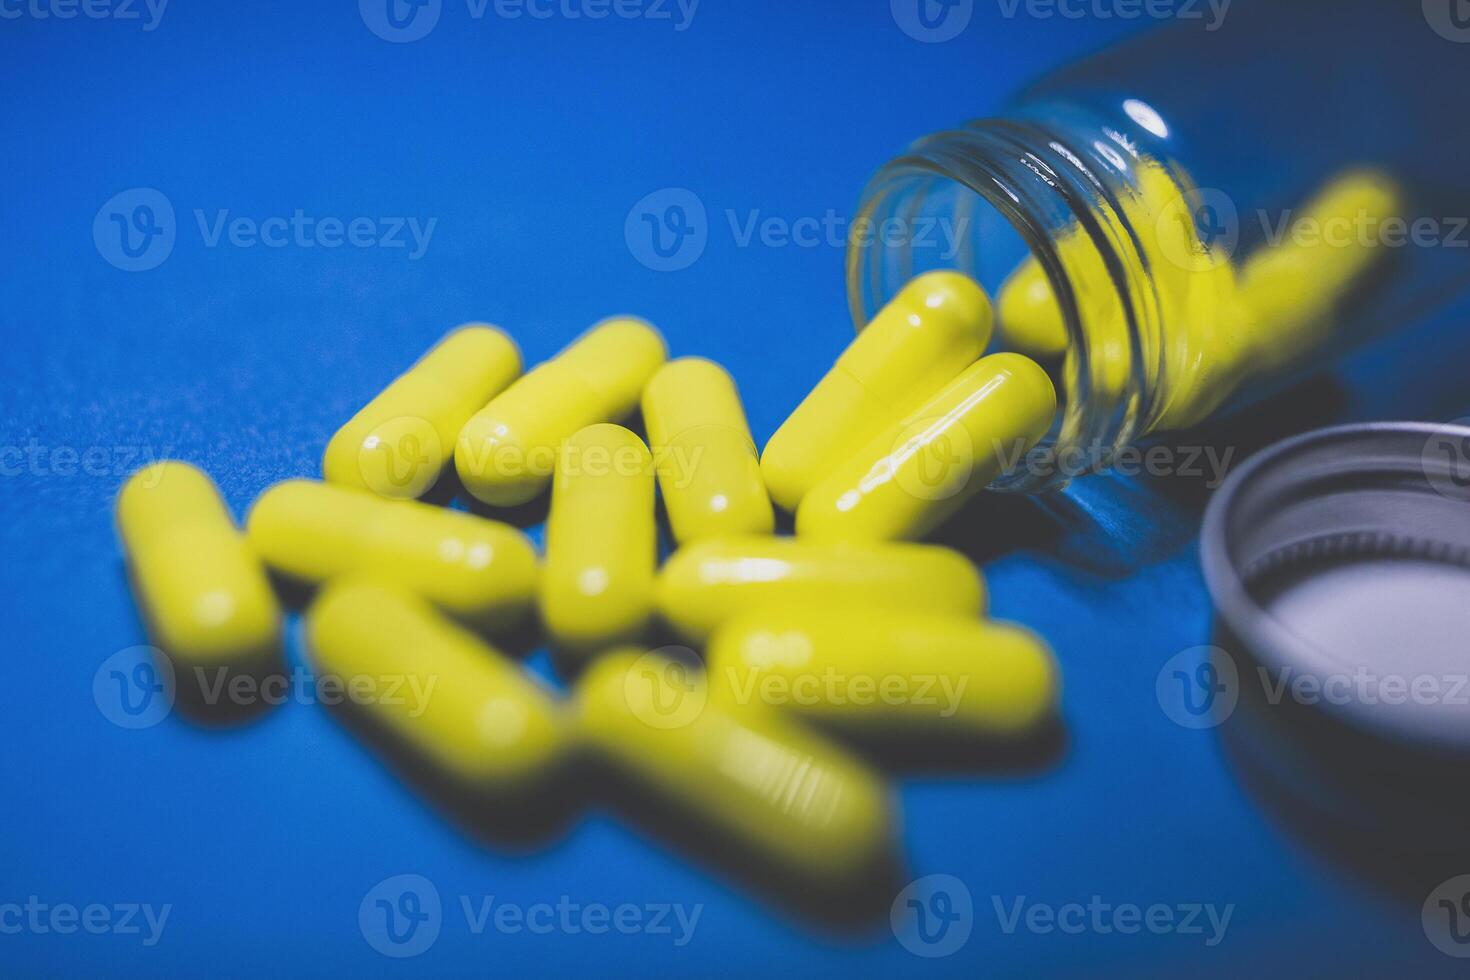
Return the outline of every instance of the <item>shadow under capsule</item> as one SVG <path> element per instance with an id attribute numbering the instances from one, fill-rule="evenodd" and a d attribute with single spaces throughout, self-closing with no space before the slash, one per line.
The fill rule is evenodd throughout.
<path id="1" fill-rule="evenodd" d="M 906 879 L 896 843 L 879 859 L 856 865 L 848 873 L 829 880 L 818 880 L 781 865 L 768 856 L 711 831 L 707 821 L 663 799 L 656 799 L 608 769 L 588 764 L 581 777 L 591 798 L 625 818 L 639 834 L 711 870 L 715 875 L 811 927 L 830 934 L 858 936 L 886 919 L 890 904 Z"/>
<path id="2" fill-rule="evenodd" d="M 568 759 L 550 768 L 538 782 L 523 793 L 507 794 L 469 785 L 451 775 L 398 738 L 363 707 L 347 700 L 326 709 L 408 788 L 457 829 L 483 846 L 525 854 L 541 850 L 565 835 L 575 816 L 585 808 L 587 798 L 581 780 L 575 777 L 576 760 Z"/>
<path id="3" fill-rule="evenodd" d="M 443 507 L 449 507 L 457 496 L 462 496 L 467 500 L 471 499 L 458 477 L 452 458 L 441 468 L 439 476 L 431 487 L 418 498 L 420 502 Z"/>
<path id="4" fill-rule="evenodd" d="M 202 729 L 223 731 L 245 726 L 269 713 L 274 705 L 261 695 L 275 683 L 286 684 L 284 623 L 272 643 L 257 649 L 244 650 L 213 665 L 189 664 L 171 653 L 155 639 L 161 634 L 145 608 L 139 603 L 134 606 L 137 626 L 168 663 L 159 665 L 172 678 L 173 696 L 172 710 L 186 721 Z M 140 594 L 131 564 L 124 559 L 121 563 L 121 576 L 134 597 Z"/>
<path id="5" fill-rule="evenodd" d="M 451 464 L 446 466 L 435 486 L 422 499 L 428 502 L 448 506 L 457 500 L 463 504 L 466 511 L 477 516 L 513 526 L 525 532 L 545 523 L 549 512 L 550 500 L 549 487 L 525 503 L 508 507 L 493 506 L 480 500 L 467 490 Z"/>
<path id="6" fill-rule="evenodd" d="M 617 649 L 635 648 L 654 652 L 702 671 L 705 667 L 702 654 L 690 646 L 659 618 L 655 615 L 637 636 L 604 645 L 598 650 L 571 649 L 552 641 L 548 647 L 552 666 L 558 678 L 570 686 L 602 656 Z M 542 638 L 546 636 L 543 625 Z"/>
<path id="7" fill-rule="evenodd" d="M 209 667 L 172 662 L 175 691 L 174 709 L 181 717 L 202 728 L 224 730 L 242 727 L 262 718 L 273 710 L 275 703 L 264 695 L 278 686 L 283 692 L 289 683 L 282 657 L 283 645 L 279 644 L 272 651 L 248 663 Z"/>
<path id="8" fill-rule="evenodd" d="M 1154 443 L 1168 449 L 1174 461 L 1196 454 L 1195 464 L 1188 473 L 1168 472 L 1147 477 L 1153 489 L 1201 515 L 1210 496 L 1234 466 L 1277 441 L 1340 421 L 1348 405 L 1348 391 L 1336 376 L 1321 373 L 1310 375 L 1276 393 L 1184 432 L 1166 434 Z M 1196 450 L 1210 454 L 1199 459 Z"/>
<path id="9" fill-rule="evenodd" d="M 524 614 L 507 622 L 498 622 L 492 625 L 450 615 L 454 621 L 484 639 L 498 651 L 513 659 L 524 660 L 544 643 L 544 635 L 535 611 L 529 608 Z M 292 613 L 305 614 L 315 598 L 325 586 L 298 580 L 269 569 L 268 576 L 274 591 L 284 610 Z M 368 579 L 372 576 L 356 571 L 350 577 Z"/>
<path id="10" fill-rule="evenodd" d="M 1116 582 L 1132 575 L 1142 568 L 1165 560 L 1187 546 L 1195 534 L 1198 518 L 1134 477 L 1107 472 L 1081 477 L 1065 490 L 1031 496 L 983 493 L 924 540 L 958 550 L 980 567 L 1022 551 L 1041 564 Z"/>
<path id="11" fill-rule="evenodd" d="M 980 565 L 1022 550 L 1041 556 L 1041 560 L 1110 580 L 1124 579 L 1144 567 L 1170 559 L 1193 544 L 1208 498 L 1234 465 L 1279 439 L 1329 422 L 1340 416 L 1347 399 L 1342 385 L 1333 377 L 1317 375 L 1218 421 L 1184 432 L 1162 434 L 1126 451 L 1110 470 L 1079 476 L 1061 491 L 1032 495 L 983 493 L 929 536 L 931 541 L 957 548 Z"/>
<path id="12" fill-rule="evenodd" d="M 970 776 L 1000 778 L 1040 777 L 1060 767 L 1071 750 L 1071 735 L 1065 723 L 1059 716 L 1023 737 L 1003 738 L 956 732 L 927 732 L 921 735 L 875 730 L 866 733 L 828 732 L 829 736 L 876 766 L 895 776 Z"/>
<path id="13" fill-rule="evenodd" d="M 522 662 L 545 645 L 546 635 L 537 610 L 533 608 L 527 610 L 523 617 L 517 622 L 507 627 L 490 631 L 475 627 L 477 633 L 486 639 L 489 644 L 506 656 Z"/>
<path id="14" fill-rule="evenodd" d="M 319 586 L 286 576 L 268 567 L 267 575 L 276 596 L 285 611 L 303 613 L 319 590 Z"/>

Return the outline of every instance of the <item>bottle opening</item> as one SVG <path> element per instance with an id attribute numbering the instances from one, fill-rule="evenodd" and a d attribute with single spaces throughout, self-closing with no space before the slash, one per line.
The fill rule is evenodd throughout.
<path id="1" fill-rule="evenodd" d="M 1343 351 L 1363 332 L 1362 301 L 1386 279 L 1392 250 L 1376 236 L 1318 234 L 1318 229 L 1391 227 L 1409 213 L 1408 194 L 1395 174 L 1352 159 L 1320 176 L 1299 208 L 1290 208 L 1272 240 L 1258 241 L 1240 229 L 1235 202 L 1222 191 L 1198 186 L 1172 156 L 1169 125 L 1145 103 L 1127 98 L 1110 122 L 1067 104 L 1044 103 L 1013 119 L 994 119 L 926 138 L 880 171 L 865 191 L 848 254 L 849 301 L 860 328 L 913 276 L 944 267 L 966 273 L 990 293 L 996 313 L 995 348 L 1025 355 L 1043 366 L 1053 378 L 1061 406 L 1049 437 L 990 484 L 993 490 L 1030 492 L 1062 488 L 1074 477 L 1108 467 L 1122 450 L 1147 434 L 1193 428 L 1247 390 L 1257 397 L 1287 382 L 1326 354 Z"/>
<path id="2" fill-rule="evenodd" d="M 1074 477 L 1105 467 L 1116 451 L 1138 436 L 1152 407 L 1150 380 L 1160 373 L 1145 358 L 1157 357 L 1158 299 L 1127 207 L 1119 197 L 1135 198 L 1136 159 L 1098 140 L 1087 158 L 1041 130 L 991 119 L 961 130 L 929 137 L 883 169 L 867 187 L 849 245 L 847 270 L 850 310 L 859 330 L 910 278 L 935 269 L 955 269 L 975 278 L 991 297 L 998 317 L 993 348 L 1031 356 L 1052 374 L 1062 406 L 1047 438 L 993 482 L 991 489 L 1018 493 L 1060 489 Z"/>

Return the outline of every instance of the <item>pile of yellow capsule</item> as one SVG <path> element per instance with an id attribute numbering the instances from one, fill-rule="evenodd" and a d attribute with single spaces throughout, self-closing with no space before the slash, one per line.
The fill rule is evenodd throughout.
<path id="1" fill-rule="evenodd" d="M 1246 385 L 1288 373 L 1337 340 L 1338 312 L 1377 273 L 1392 251 L 1382 234 L 1396 220 L 1406 229 L 1407 193 L 1391 174 L 1369 166 L 1348 167 L 1331 175 L 1299 209 L 1287 213 L 1275 240 L 1237 262 L 1224 242 L 1207 244 L 1200 237 L 1196 213 L 1210 197 L 1194 187 L 1188 175 L 1147 157 L 1137 161 L 1134 190 L 1116 203 L 1136 233 L 1136 254 L 1116 256 L 1130 266 L 1131 275 L 1154 282 L 1158 308 L 1158 329 L 1135 339 L 1123 298 L 1095 242 L 1078 226 L 1058 238 L 1055 247 L 1077 306 L 1077 327 L 1092 355 L 1088 384 L 1115 398 L 1135 376 L 1159 395 L 1152 417 L 1145 420 L 1145 432 L 1179 431 L 1200 424 Z M 1060 362 L 1078 352 L 1045 270 L 1034 256 L 1027 258 L 998 291 L 999 336 L 1006 346 L 1060 372 Z"/>
<path id="2" fill-rule="evenodd" d="M 556 357 L 522 374 L 518 347 L 498 328 L 474 324 L 452 332 L 339 430 L 324 452 L 324 481 L 292 480 L 270 488 L 255 502 L 241 535 L 208 477 L 187 463 L 165 462 L 133 475 L 119 496 L 118 522 L 139 599 L 156 644 L 172 661 L 181 705 L 204 696 L 190 681 L 202 667 L 258 677 L 281 671 L 281 613 L 268 573 L 319 591 L 305 614 L 308 653 L 319 676 L 408 680 L 434 693 L 425 706 L 383 700 L 353 707 L 437 776 L 510 806 L 535 796 L 587 760 L 736 849 L 793 875 L 830 884 L 852 880 L 892 856 L 893 811 L 886 785 L 855 748 L 877 740 L 943 737 L 1008 742 L 1035 736 L 1054 718 L 1059 677 L 1047 645 L 1024 628 L 987 621 L 984 580 L 962 554 L 915 542 L 989 482 L 1001 464 L 991 447 L 1013 442 L 1023 453 L 1051 428 L 1057 399 L 1048 373 L 1018 354 L 982 356 L 991 339 L 992 307 L 979 285 L 954 272 L 916 278 L 854 341 L 758 456 L 733 379 L 716 363 L 692 357 L 667 362 L 664 340 L 648 323 L 626 317 L 600 323 Z M 577 675 L 570 699 L 557 698 L 485 638 L 518 629 L 534 611 Z M 452 464 L 467 493 L 493 508 L 526 504 L 550 489 L 544 556 L 511 524 L 418 501 Z M 651 629 L 667 630 L 703 651 L 703 668 L 647 647 Z M 937 483 L 925 472 L 927 452 L 939 442 L 974 450 Z M 658 567 L 656 483 L 677 550 Z M 774 535 L 776 506 L 795 513 L 795 537 Z M 640 409 L 649 441 L 619 424 Z"/>

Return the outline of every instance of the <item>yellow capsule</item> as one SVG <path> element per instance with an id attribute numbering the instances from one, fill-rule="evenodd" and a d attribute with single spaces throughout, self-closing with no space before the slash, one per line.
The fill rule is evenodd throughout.
<path id="1" fill-rule="evenodd" d="M 553 773 L 568 744 L 568 732 L 555 702 L 517 665 L 415 596 L 373 583 L 345 579 L 328 586 L 310 608 L 306 620 L 307 640 L 322 690 L 330 684 L 348 706 L 359 710 L 440 772 L 465 788 L 512 796 L 538 788 Z"/>
<path id="2" fill-rule="evenodd" d="M 658 477 L 673 536 L 679 543 L 728 534 L 770 534 L 774 528 L 773 510 L 760 471 L 757 455 L 734 381 L 720 365 L 700 358 L 683 358 L 667 364 L 656 373 L 644 391 L 642 407 L 644 421 L 658 460 Z"/>
<path id="3" fill-rule="evenodd" d="M 880 777 L 828 741 L 787 721 L 775 712 L 730 712 L 708 702 L 703 676 L 659 655 L 618 650 L 591 667 L 576 689 L 579 730 L 587 746 L 640 788 L 666 806 L 682 812 L 746 854 L 788 874 L 827 883 L 861 877 L 891 853 L 891 801 Z"/>
<path id="4" fill-rule="evenodd" d="M 656 584 L 656 605 L 662 617 L 686 637 L 702 641 L 727 619 L 752 609 L 781 604 L 887 608 L 973 616 L 984 614 L 985 588 L 979 572 L 962 554 L 939 546 L 898 543 L 813 543 L 786 537 L 734 537 L 707 540 L 682 548 L 667 561 Z"/>
<path id="5" fill-rule="evenodd" d="M 1085 384 L 1112 397 L 1120 397 L 1126 390 L 1134 365 L 1129 312 L 1119 295 L 1117 275 L 1110 269 L 1091 237 L 1076 228 L 1059 236 L 1054 247 L 1065 272 L 1089 355 Z M 1073 351 L 1062 310 L 1043 265 L 1031 255 L 1016 268 L 997 293 L 997 336 L 1010 350 L 1049 364 Z M 1135 208 L 1125 208 L 1125 213 L 1145 227 L 1152 215 L 1134 213 Z M 1146 275 L 1145 270 L 1135 268 L 1134 275 Z M 1163 256 L 1154 256 L 1162 264 Z"/>
<path id="6" fill-rule="evenodd" d="M 322 461 L 324 477 L 328 482 L 371 491 L 393 499 L 419 498 L 432 487 L 453 455 L 455 442 L 466 421 L 521 373 L 521 353 L 507 334 L 491 325 L 468 325 L 454 330 L 350 419 L 330 440 Z"/>
<path id="7" fill-rule="evenodd" d="M 1113 250 L 1113 258 L 1128 265 L 1128 279 L 1157 275 L 1161 286 L 1174 286 L 1169 273 L 1194 269 L 1204 255 L 1182 189 L 1172 173 L 1154 160 L 1134 159 L 1134 193 L 1121 196 L 1115 204 L 1101 204 L 1105 227 L 1124 221 L 1136 232 L 1138 253 L 1120 247 Z M 1109 393 L 1121 393 L 1133 368 L 1129 325 L 1130 315 L 1119 292 L 1119 279 L 1091 235 L 1076 224 L 1058 234 L 1052 243 L 1057 261 L 1061 264 L 1092 358 L 1090 384 L 1103 386 Z M 1072 345 L 1065 319 L 1044 265 L 1033 255 L 1025 258 L 1005 281 L 997 294 L 997 336 L 1011 350 L 1047 363 L 1067 353 Z M 1136 305 L 1142 298 L 1129 297 Z"/>
<path id="8" fill-rule="evenodd" d="M 1089 236 L 1075 227 L 1059 236 L 1054 247 L 1067 275 L 1090 356 L 1087 385 L 1111 397 L 1122 396 L 1136 374 L 1142 388 L 1157 391 L 1152 413 L 1143 425 L 1150 432 L 1186 429 L 1205 420 L 1251 378 L 1277 373 L 1331 340 L 1336 308 L 1360 286 L 1387 253 L 1376 236 L 1360 234 L 1402 214 L 1403 190 L 1390 175 L 1371 169 L 1348 169 L 1335 176 L 1295 214 L 1283 242 L 1260 249 L 1236 268 L 1225 250 L 1200 239 L 1198 217 L 1210 212 L 1210 192 L 1198 191 L 1182 171 L 1147 158 L 1136 160 L 1135 191 L 1117 202 L 1136 238 L 1137 254 L 1118 252 L 1128 282 L 1148 281 L 1156 306 L 1151 317 L 1140 318 L 1138 338 L 1118 289 L 1118 272 L 1109 269 Z M 1014 350 L 1048 359 L 1069 348 L 1061 311 L 1039 262 L 1029 257 L 1004 284 L 998 297 L 998 334 Z M 1141 343 L 1141 359 L 1132 352 L 1135 338 Z M 1139 296 L 1130 300 L 1137 312 Z"/>
<path id="9" fill-rule="evenodd" d="M 1392 177 L 1374 170 L 1347 170 L 1336 176 L 1298 212 L 1284 242 L 1258 250 L 1242 264 L 1239 273 L 1222 249 L 1206 246 L 1197 234 L 1196 215 L 1208 211 L 1185 177 L 1155 165 L 1139 171 L 1143 204 L 1160 216 L 1142 243 L 1161 298 L 1161 358 L 1144 357 L 1147 385 L 1162 381 L 1157 413 L 1148 423 L 1150 431 L 1179 430 L 1199 424 L 1253 377 L 1276 373 L 1331 340 L 1335 311 L 1386 254 L 1379 241 L 1358 234 L 1364 223 L 1373 226 L 1398 214 L 1403 204 L 1400 189 Z"/>
<path id="10" fill-rule="evenodd" d="M 1067 352 L 1069 340 L 1061 309 L 1055 298 L 1049 279 L 1042 264 L 1032 256 L 1028 256 L 1012 273 L 1002 285 L 997 295 L 997 333 L 1005 343 L 1016 351 L 1041 360 L 1058 358 Z M 1070 249 L 1075 236 L 1069 234 L 1058 241 L 1059 249 Z M 1085 251 L 1078 247 L 1079 257 Z"/>
<path id="11" fill-rule="evenodd" d="M 1258 250 L 1245 262 L 1240 275 L 1240 297 L 1258 324 L 1250 346 L 1251 371 L 1263 373 L 1280 369 L 1325 341 L 1331 335 L 1333 311 L 1388 253 L 1380 234 L 1385 221 L 1401 217 L 1404 209 L 1404 193 L 1393 177 L 1376 170 L 1349 170 L 1333 178 L 1299 211 L 1284 241 Z"/>
<path id="12" fill-rule="evenodd" d="M 555 466 L 557 451 L 563 441 L 582 428 L 595 423 L 621 420 L 637 407 L 644 385 L 667 357 L 663 337 L 650 325 L 638 319 L 614 318 L 598 324 L 553 359 L 536 367 L 474 414 L 460 431 L 455 451 L 456 470 L 468 491 L 482 501 L 495 506 L 514 506 L 528 502 L 546 488 Z"/>
<path id="13" fill-rule="evenodd" d="M 540 598 L 542 618 L 555 639 L 566 649 L 587 652 L 638 637 L 651 617 L 653 584 L 657 562 L 654 479 L 652 456 L 638 436 L 622 426 L 604 423 L 581 429 L 561 446 L 546 529 L 546 561 Z"/>
<path id="14" fill-rule="evenodd" d="M 799 537 L 826 540 L 894 540 L 919 538 L 943 522 L 1005 470 L 1021 463 L 1028 451 L 1048 432 L 1056 413 L 1056 395 L 1050 378 L 1040 366 L 1020 354 L 1002 353 L 985 357 L 955 379 L 905 421 L 890 427 L 827 477 L 805 497 L 797 513 L 796 528 Z"/>
<path id="15" fill-rule="evenodd" d="M 116 504 L 116 519 L 138 600 L 154 643 L 170 658 L 178 691 L 187 707 L 224 708 L 200 701 L 206 689 L 220 690 L 218 672 L 260 678 L 278 671 L 281 630 L 280 610 L 262 563 L 235 524 L 208 475 L 187 463 L 166 460 L 133 473 L 121 490 Z"/>
<path id="16" fill-rule="evenodd" d="M 712 698 L 723 705 L 773 707 L 818 722 L 833 731 L 859 735 L 922 734 L 949 731 L 984 737 L 1024 737 L 1054 716 L 1058 694 L 1058 672 L 1049 648 L 1036 634 L 1016 626 L 978 621 L 973 618 L 896 610 L 864 610 L 782 606 L 754 611 L 727 623 L 714 634 L 707 653 Z"/>
<path id="17" fill-rule="evenodd" d="M 346 573 L 366 577 L 419 594 L 449 613 L 479 628 L 494 629 L 513 625 L 529 609 L 535 595 L 539 571 L 533 547 L 525 535 L 509 525 L 414 501 L 389 501 L 364 492 L 312 481 L 294 480 L 271 487 L 256 502 L 246 520 L 249 539 L 268 565 L 289 577 L 315 584 Z"/>
<path id="18" fill-rule="evenodd" d="M 787 511 L 795 511 L 803 495 L 830 470 L 865 444 L 874 434 L 903 417 L 982 354 L 990 339 L 993 316 L 988 298 L 978 285 L 959 272 L 941 271 L 924 274 L 906 285 L 853 341 L 831 369 L 766 444 L 760 465 L 772 500 Z"/>
<path id="19" fill-rule="evenodd" d="M 1243 378 L 1245 337 L 1250 325 L 1243 319 L 1235 267 L 1226 248 L 1202 240 L 1200 222 L 1218 223 L 1222 220 L 1210 199 L 1216 192 L 1198 190 L 1186 173 L 1151 162 L 1139 168 L 1137 203 L 1128 209 L 1133 226 L 1140 230 L 1142 268 L 1131 269 L 1130 279 L 1151 276 L 1159 304 L 1157 331 L 1143 333 L 1142 357 L 1136 361 L 1142 373 L 1142 389 L 1155 389 L 1155 414 L 1146 423 L 1149 431 L 1176 430 L 1199 424 L 1233 394 Z M 1124 342 L 1116 356 L 1121 364 L 1131 359 Z"/>

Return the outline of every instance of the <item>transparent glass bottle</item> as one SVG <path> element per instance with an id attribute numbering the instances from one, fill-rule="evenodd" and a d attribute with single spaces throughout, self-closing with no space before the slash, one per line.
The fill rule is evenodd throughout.
<path id="1" fill-rule="evenodd" d="M 1000 345 L 1032 354 L 1052 368 L 1064 406 L 1049 439 L 992 485 L 1010 491 L 1054 490 L 1152 433 L 1184 429 L 1273 389 L 1384 331 L 1400 328 L 1470 285 L 1470 133 L 1464 100 L 1470 92 L 1470 18 L 1457 18 L 1456 0 L 1236 0 L 1216 31 L 1199 21 L 1178 21 L 1060 70 L 1030 86 L 998 116 L 923 138 L 880 170 L 864 192 L 848 255 L 849 301 L 860 328 L 910 277 L 933 268 L 957 268 L 975 277 L 998 299 Z M 1056 336 L 1035 351 L 1021 321 L 1050 308 Z M 947 228 L 956 240 L 944 249 L 934 226 Z"/>

